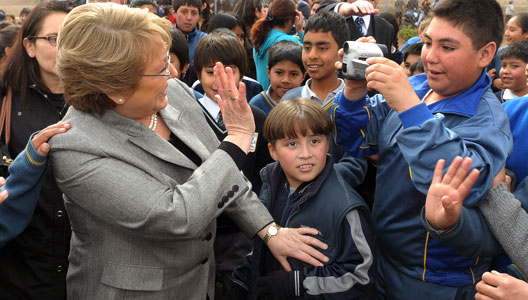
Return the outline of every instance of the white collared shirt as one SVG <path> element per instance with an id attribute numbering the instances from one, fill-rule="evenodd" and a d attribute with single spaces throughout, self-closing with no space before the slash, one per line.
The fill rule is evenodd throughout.
<path id="1" fill-rule="evenodd" d="M 505 89 L 502 96 L 504 102 L 505 101 L 506 101 L 521 97 L 525 97 L 528 96 L 528 94 L 524 95 L 522 95 L 518 96 L 513 93 L 510 89 Z"/>
<path id="2" fill-rule="evenodd" d="M 301 92 L 302 99 L 303 98 L 311 99 L 319 103 L 322 107 L 326 107 L 327 104 L 331 103 L 334 99 L 337 93 L 344 89 L 345 85 L 344 80 L 339 78 L 340 84 L 336 89 L 328 94 L 324 100 L 324 101 L 317 96 L 310 88 L 310 85 L 312 81 L 312 78 L 308 79 Z"/>
<path id="3" fill-rule="evenodd" d="M 216 102 L 204 95 L 204 97 L 199 99 L 198 101 L 203 105 L 211 117 L 213 117 L 216 122 L 218 122 L 219 118 L 220 108 L 217 102 Z"/>

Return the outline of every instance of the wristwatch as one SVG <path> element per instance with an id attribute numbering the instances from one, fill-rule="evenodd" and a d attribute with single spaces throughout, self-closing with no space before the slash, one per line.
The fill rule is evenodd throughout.
<path id="1" fill-rule="evenodd" d="M 266 245 L 270 239 L 274 236 L 278 234 L 279 229 L 283 228 L 282 227 L 276 224 L 274 224 L 269 227 L 265 236 L 263 240 Z"/>

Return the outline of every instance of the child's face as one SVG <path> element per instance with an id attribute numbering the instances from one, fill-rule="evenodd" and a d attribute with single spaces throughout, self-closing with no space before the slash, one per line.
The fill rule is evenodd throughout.
<path id="1" fill-rule="evenodd" d="M 506 44 L 509 45 L 522 40 L 528 39 L 528 32 L 523 32 L 523 31 L 518 21 L 518 17 L 513 17 L 507 22 L 504 35 Z"/>
<path id="2" fill-rule="evenodd" d="M 199 11 L 197 7 L 185 5 L 181 5 L 178 9 L 175 14 L 175 18 L 177 27 L 179 29 L 184 33 L 188 33 L 192 32 L 195 28 L 198 22 L 199 18 Z"/>
<path id="3" fill-rule="evenodd" d="M 500 77 L 503 83 L 504 87 L 512 90 L 513 91 L 518 91 L 522 90 L 526 88 L 526 82 L 527 78 L 525 73 L 525 69 L 527 64 L 523 60 L 513 57 L 508 58 L 504 58 L 502 61 L 502 66 L 500 72 Z"/>
<path id="4" fill-rule="evenodd" d="M 315 135 L 309 130 L 306 136 L 302 136 L 297 131 L 297 138 L 290 139 L 286 138 L 277 140 L 274 145 L 268 144 L 269 151 L 271 156 L 275 161 L 279 161 L 288 181 L 290 187 L 296 189 L 304 182 L 312 181 L 324 169 L 326 161 L 326 157 L 329 147 L 329 140 L 327 136 L 323 135 Z"/>
<path id="5" fill-rule="evenodd" d="M 465 90 L 475 83 L 481 74 L 483 70 L 493 58 L 495 50 L 494 43 L 489 43 L 477 51 L 473 47 L 472 40 L 458 28 L 453 26 L 450 22 L 440 18 L 434 18 L 424 34 L 424 44 L 421 56 L 429 85 L 434 92 L 445 98 L 453 96 Z"/>
<path id="6" fill-rule="evenodd" d="M 408 76 L 411 76 L 410 69 L 411 65 L 415 63 L 420 57 L 420 55 L 416 54 L 409 54 L 405 60 L 401 64 L 401 66 L 405 69 Z"/>
<path id="7" fill-rule="evenodd" d="M 215 95 L 218 94 L 218 90 L 214 74 L 214 64 L 209 66 L 205 67 L 201 70 L 199 79 L 205 93 L 207 97 L 208 97 L 212 100 L 216 101 Z M 232 68 L 235 82 L 239 83 L 241 79 L 239 70 L 237 66 L 229 65 L 225 67 L 229 67 Z"/>
<path id="8" fill-rule="evenodd" d="M 302 72 L 300 67 L 296 64 L 288 60 L 284 60 L 277 63 L 268 71 L 268 76 L 270 81 L 271 89 L 271 95 L 274 100 L 280 100 L 287 91 L 300 86 L 304 78 L 304 74 Z"/>
<path id="9" fill-rule="evenodd" d="M 315 31 L 309 31 L 305 33 L 303 44 L 302 59 L 305 68 L 310 76 L 313 80 L 322 80 L 327 78 L 330 76 L 337 76 L 336 72 L 335 63 L 338 59 L 338 52 L 339 48 L 337 43 L 330 32 Z"/>

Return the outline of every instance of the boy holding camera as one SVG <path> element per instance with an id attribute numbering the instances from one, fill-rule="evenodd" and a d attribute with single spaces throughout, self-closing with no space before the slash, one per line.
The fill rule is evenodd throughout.
<path id="1" fill-rule="evenodd" d="M 348 81 L 340 99 L 335 118 L 338 142 L 345 150 L 356 156 L 380 155 L 373 212 L 375 241 L 377 248 L 377 289 L 380 298 L 397 299 L 473 299 L 475 292 L 474 285 L 489 267 L 492 257 L 501 253 L 501 249 L 477 208 L 487 192 L 494 177 L 503 166 L 512 148 L 512 140 L 507 116 L 489 87 L 491 80 L 484 70 L 494 56 L 497 48 L 501 43 L 504 25 L 500 5 L 494 0 L 444 0 L 431 10 L 432 20 L 424 35 L 424 46 L 421 56 L 426 73 L 408 78 L 403 68 L 387 59 L 379 57 L 367 59 L 366 81 Z M 432 229 L 422 216 L 426 195 L 432 180 L 433 169 L 437 159 L 445 159 L 448 166 L 456 156 L 471 157 L 473 162 L 472 168 L 477 168 L 482 174 L 464 202 L 464 222 L 445 228 Z M 367 89 L 375 89 L 382 94 L 371 97 L 366 96 Z M 442 236 L 443 244 L 437 241 L 437 236 Z"/>

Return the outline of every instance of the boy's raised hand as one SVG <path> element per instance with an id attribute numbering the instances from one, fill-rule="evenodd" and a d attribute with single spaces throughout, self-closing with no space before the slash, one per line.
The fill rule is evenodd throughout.
<path id="1" fill-rule="evenodd" d="M 366 69 L 367 88 L 370 90 L 377 90 L 385 99 L 387 103 L 391 108 L 393 110 L 400 113 L 412 107 L 421 103 L 421 101 L 414 91 L 410 83 L 407 75 L 404 69 L 394 61 L 383 57 L 373 57 L 366 60 L 370 66 Z"/>
<path id="2" fill-rule="evenodd" d="M 445 229 L 455 224 L 459 218 L 461 213 L 463 201 L 476 181 L 479 175 L 479 171 L 475 168 L 468 174 L 472 162 L 471 158 L 467 157 L 463 159 L 457 156 L 453 161 L 444 176 L 442 176 L 445 161 L 442 159 L 438 161 L 435 168 L 432 182 L 427 195 L 425 206 L 425 216 L 430 225 L 436 229 Z"/>

